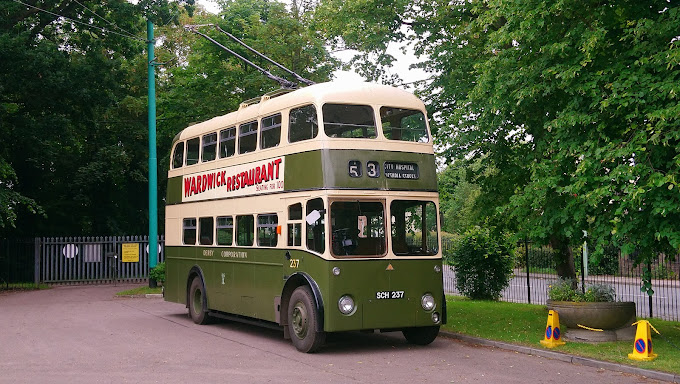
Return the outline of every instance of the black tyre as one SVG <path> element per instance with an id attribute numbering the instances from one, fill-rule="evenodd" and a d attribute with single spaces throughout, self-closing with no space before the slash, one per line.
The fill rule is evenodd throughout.
<path id="1" fill-rule="evenodd" d="M 288 307 L 288 324 L 290 336 L 294 346 L 301 352 L 310 353 L 314 352 L 322 346 L 325 340 L 325 332 L 319 332 L 315 330 L 319 315 L 316 308 L 312 292 L 308 286 L 301 286 L 296 289 L 291 296 Z"/>
<path id="2" fill-rule="evenodd" d="M 437 336 L 439 332 L 440 326 L 428 326 L 424 327 L 420 327 L 408 328 L 401 331 L 409 343 L 419 345 L 427 345 L 433 342 Z"/>
<path id="3" fill-rule="evenodd" d="M 202 279 L 197 275 L 193 280 L 190 286 L 188 298 L 189 304 L 189 314 L 195 324 L 208 324 L 211 320 L 204 305 L 205 301 L 205 292 L 203 286 Z"/>

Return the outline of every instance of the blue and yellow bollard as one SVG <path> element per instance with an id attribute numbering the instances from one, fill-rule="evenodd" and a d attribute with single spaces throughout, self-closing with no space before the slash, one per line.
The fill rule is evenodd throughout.
<path id="1" fill-rule="evenodd" d="M 549 348 L 553 348 L 565 344 L 565 342 L 561 340 L 561 331 L 559 323 L 559 316 L 557 312 L 553 310 L 549 310 L 548 317 L 544 339 L 540 341 L 541 344 Z"/>
<path id="2" fill-rule="evenodd" d="M 629 359 L 640 361 L 650 361 L 655 359 L 658 355 L 653 352 L 650 326 L 658 334 L 659 332 L 653 327 L 649 321 L 645 320 L 639 320 L 631 325 L 637 325 L 636 334 L 632 353 L 628 354 Z"/>

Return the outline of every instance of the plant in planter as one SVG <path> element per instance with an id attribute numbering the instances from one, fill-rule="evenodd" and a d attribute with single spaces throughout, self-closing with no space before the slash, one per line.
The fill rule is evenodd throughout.
<path id="1" fill-rule="evenodd" d="M 616 302 L 616 294 L 613 287 L 607 284 L 591 284 L 587 285 L 585 291 L 578 289 L 578 284 L 574 280 L 568 279 L 560 279 L 556 282 L 548 287 L 548 296 L 550 300 L 555 301 L 591 302 Z"/>
<path id="2" fill-rule="evenodd" d="M 636 311 L 634 302 L 617 302 L 614 288 L 606 284 L 588 284 L 585 290 L 581 289 L 575 281 L 561 279 L 548 287 L 548 309 L 554 310 L 558 313 L 561 324 L 571 329 L 578 330 L 584 327 L 604 330 L 604 333 L 595 333 L 588 331 L 581 334 L 582 338 L 587 341 L 603 341 L 632 339 L 631 325 L 636 319 Z"/>

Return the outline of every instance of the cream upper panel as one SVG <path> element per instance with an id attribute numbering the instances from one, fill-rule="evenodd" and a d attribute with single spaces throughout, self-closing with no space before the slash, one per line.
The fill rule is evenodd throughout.
<path id="1" fill-rule="evenodd" d="M 419 99 L 409 92 L 389 86 L 366 83 L 343 83 L 329 82 L 310 86 L 258 103 L 228 114 L 214 118 L 204 122 L 190 126 L 181 132 L 179 139 L 184 140 L 223 128 L 250 121 L 273 114 L 292 107 L 307 104 L 314 104 L 320 106 L 326 103 L 344 103 L 363 104 L 375 106 L 377 105 L 424 110 L 424 104 Z"/>

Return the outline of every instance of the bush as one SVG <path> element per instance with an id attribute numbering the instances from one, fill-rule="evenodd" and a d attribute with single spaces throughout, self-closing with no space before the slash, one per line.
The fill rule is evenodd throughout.
<path id="1" fill-rule="evenodd" d="M 165 264 L 166 263 L 162 262 L 158 263 L 155 267 L 150 270 L 149 274 L 149 278 L 154 280 L 158 283 L 164 283 L 165 279 Z"/>
<path id="2" fill-rule="evenodd" d="M 508 286 L 512 275 L 513 262 L 512 247 L 506 239 L 492 236 L 489 230 L 475 227 L 456 241 L 447 258 L 447 262 L 455 267 L 456 281 L 456 287 L 463 295 L 472 299 L 493 300 L 500 298 L 502 290 Z"/>

